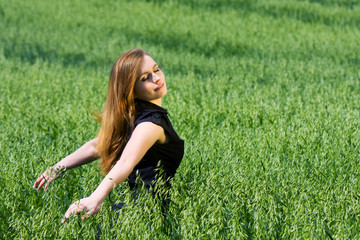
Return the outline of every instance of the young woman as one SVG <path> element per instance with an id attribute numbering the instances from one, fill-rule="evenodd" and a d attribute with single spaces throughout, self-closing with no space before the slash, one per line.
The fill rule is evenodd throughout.
<path id="1" fill-rule="evenodd" d="M 78 214 L 85 210 L 84 218 L 97 213 L 100 209 L 102 203 L 113 187 L 127 179 L 131 189 L 135 189 L 137 185 L 136 180 L 139 174 L 147 187 L 154 187 L 160 175 L 167 180 L 165 185 L 169 186 L 170 180 L 174 175 L 182 159 L 184 152 L 184 143 L 175 132 L 167 116 L 167 111 L 161 107 L 162 97 L 167 94 L 167 89 L 164 75 L 150 55 L 141 49 L 133 49 L 120 56 L 113 66 L 110 77 L 107 97 L 102 115 L 100 117 L 101 126 L 97 138 L 91 140 L 74 152 L 46 170 L 34 183 L 33 188 L 46 190 L 51 182 L 60 176 L 61 172 L 93 161 L 99 157 L 102 170 L 106 175 L 100 184 L 90 196 L 74 202 L 66 211 L 63 223 L 69 218 L 70 214 Z"/>

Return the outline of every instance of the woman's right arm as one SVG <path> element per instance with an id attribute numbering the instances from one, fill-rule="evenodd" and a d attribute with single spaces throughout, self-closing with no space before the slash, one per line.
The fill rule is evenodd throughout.
<path id="1" fill-rule="evenodd" d="M 45 172 L 38 177 L 33 186 L 33 188 L 37 188 L 38 191 L 45 183 L 44 191 L 48 188 L 49 184 L 54 180 L 59 177 L 60 173 L 64 171 L 81 165 L 89 163 L 97 159 L 98 157 L 96 145 L 97 141 L 97 137 L 87 142 L 73 153 L 64 158 L 53 166 L 45 170 Z"/>

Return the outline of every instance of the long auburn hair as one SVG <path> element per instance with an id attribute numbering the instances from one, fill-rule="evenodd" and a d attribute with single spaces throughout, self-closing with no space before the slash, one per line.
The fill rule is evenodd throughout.
<path id="1" fill-rule="evenodd" d="M 98 135 L 97 146 L 98 155 L 101 159 L 100 165 L 103 173 L 108 173 L 119 158 L 127 142 L 127 138 L 132 130 L 134 123 L 135 112 L 134 93 L 134 86 L 140 74 L 143 59 L 145 55 L 149 55 L 142 49 L 133 49 L 126 52 L 119 57 L 113 66 L 110 76 L 107 96 L 103 112 L 98 116 L 98 120 L 101 124 Z"/>

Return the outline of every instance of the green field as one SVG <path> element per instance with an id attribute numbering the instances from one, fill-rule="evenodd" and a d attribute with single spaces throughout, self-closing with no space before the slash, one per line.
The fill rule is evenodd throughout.
<path id="1" fill-rule="evenodd" d="M 133 1 L 57 0 L 0 0 L 0 239 L 92 239 L 97 232 L 96 227 L 101 222 L 104 239 L 188 239 L 360 239 L 360 2 L 356 0 L 273 0 L 202 0 Z M 92 117 L 94 112 L 101 111 L 106 95 L 109 75 L 112 65 L 121 53 L 135 47 L 145 48 L 161 66 L 166 76 L 169 91 L 162 104 L 169 111 L 171 121 L 186 145 L 184 158 L 173 181 L 172 199 L 166 220 L 162 220 L 159 203 L 143 190 L 136 205 L 132 203 L 130 190 L 125 182 L 117 187 L 104 202 L 99 213 L 85 222 L 74 216 L 65 224 L 61 224 L 64 213 L 73 201 L 90 195 L 103 178 L 96 163 L 67 171 L 62 178 L 55 181 L 46 192 L 33 190 L 32 186 L 39 174 L 95 136 L 99 127 Z M 111 206 L 119 197 L 126 203 L 117 220 Z"/>

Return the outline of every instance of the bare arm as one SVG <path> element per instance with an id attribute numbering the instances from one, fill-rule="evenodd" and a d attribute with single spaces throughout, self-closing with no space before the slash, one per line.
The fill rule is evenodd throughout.
<path id="1" fill-rule="evenodd" d="M 46 190 L 51 182 L 57 178 L 58 178 L 61 172 L 93 161 L 98 158 L 97 155 L 97 147 L 96 149 L 97 137 L 87 142 L 77 150 L 60 161 L 53 166 L 45 170 L 45 172 L 38 177 L 33 186 L 33 188 L 37 188 L 38 191 L 45 183 L 44 190 Z"/>
<path id="2" fill-rule="evenodd" d="M 57 163 L 53 166 L 54 168 L 61 167 L 65 167 L 66 169 L 70 169 L 75 167 L 89 163 L 97 159 L 97 147 L 96 149 L 97 138 L 96 138 L 87 142 L 82 146 L 74 152 L 63 159 Z"/>
<path id="3" fill-rule="evenodd" d="M 154 143 L 159 142 L 161 143 L 165 141 L 165 134 L 163 128 L 151 122 L 145 122 L 138 125 L 133 132 L 129 141 L 126 145 L 120 158 L 111 170 L 105 177 L 96 190 L 92 193 L 90 197 L 79 200 L 71 205 L 65 214 L 65 218 L 62 222 L 69 218 L 70 214 L 79 214 L 84 208 L 87 212 L 85 218 L 99 211 L 102 203 L 109 192 L 113 189 L 114 185 L 117 185 L 124 181 L 130 174 L 132 170 Z"/>

